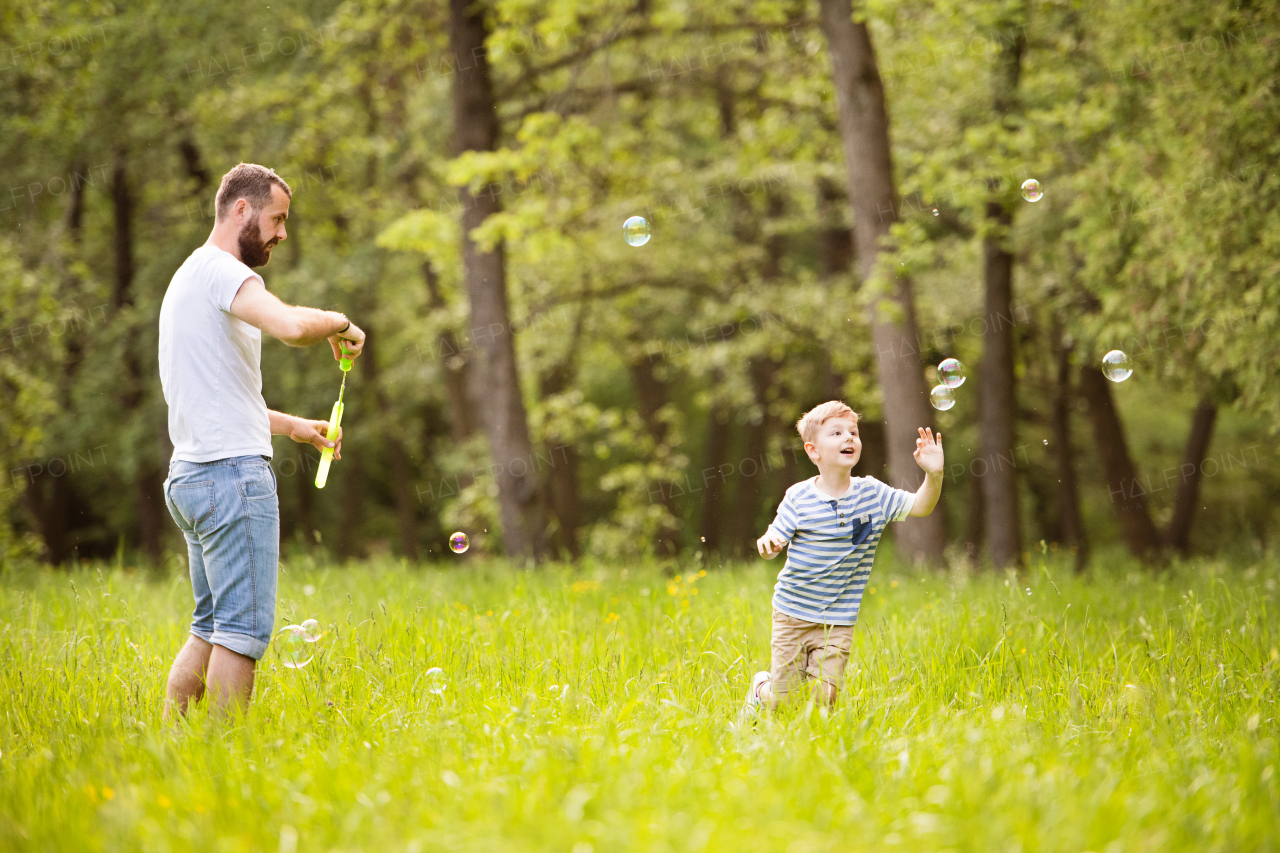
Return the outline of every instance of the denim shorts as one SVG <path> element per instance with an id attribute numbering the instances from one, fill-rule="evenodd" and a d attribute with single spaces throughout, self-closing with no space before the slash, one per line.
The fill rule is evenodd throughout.
<path id="1" fill-rule="evenodd" d="M 202 463 L 172 460 L 164 489 L 167 507 L 187 541 L 195 606 L 190 632 L 203 640 L 256 660 L 263 658 L 272 637 L 275 615 L 279 545 L 279 513 L 276 476 L 265 456 L 237 457 Z"/>

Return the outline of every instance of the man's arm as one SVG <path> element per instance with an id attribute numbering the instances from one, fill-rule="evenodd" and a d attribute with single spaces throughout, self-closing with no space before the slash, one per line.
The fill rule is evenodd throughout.
<path id="1" fill-rule="evenodd" d="M 256 277 L 250 277 L 243 282 L 230 307 L 232 315 L 291 346 L 307 347 L 328 339 L 335 353 L 335 357 L 339 357 L 339 340 L 345 340 L 349 356 L 356 356 L 362 350 L 365 334 L 341 313 L 287 304 L 268 291 Z"/>
<path id="2" fill-rule="evenodd" d="M 268 410 L 271 435 L 288 435 L 294 442 L 311 444 L 318 449 L 334 448 L 334 459 L 340 459 L 342 432 L 340 428 L 335 442 L 330 442 L 327 437 L 328 422 L 323 420 L 318 421 L 305 419 L 272 410 Z"/>

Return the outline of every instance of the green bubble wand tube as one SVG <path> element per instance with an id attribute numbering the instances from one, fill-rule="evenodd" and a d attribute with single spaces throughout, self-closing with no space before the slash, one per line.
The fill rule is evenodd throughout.
<path id="1" fill-rule="evenodd" d="M 343 399 L 347 374 L 352 366 L 352 359 L 344 357 L 339 362 L 343 375 L 339 398 L 332 410 L 326 437 L 331 442 L 336 441 L 339 432 L 341 420 L 344 408 Z M 315 484 L 317 488 L 321 489 L 325 487 L 330 466 L 332 462 L 334 451 L 332 447 L 322 448 L 321 459 L 318 469 Z M 343 355 L 348 354 L 344 341 L 340 345 Z"/>

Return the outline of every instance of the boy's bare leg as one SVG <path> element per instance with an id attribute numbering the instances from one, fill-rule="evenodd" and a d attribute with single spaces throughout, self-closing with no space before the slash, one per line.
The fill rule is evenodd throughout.
<path id="1" fill-rule="evenodd" d="M 252 694 L 256 664 L 254 659 L 237 653 L 220 646 L 214 646 L 209 660 L 207 680 L 208 688 L 215 710 L 224 715 L 233 709 L 241 713 L 246 709 Z"/>
<path id="2" fill-rule="evenodd" d="M 166 699 L 163 717 L 167 721 L 174 710 L 180 715 L 185 715 L 190 702 L 199 700 L 205 694 L 206 674 L 214 646 L 194 635 L 189 635 L 186 643 L 175 658 L 169 674 L 166 686 Z"/>

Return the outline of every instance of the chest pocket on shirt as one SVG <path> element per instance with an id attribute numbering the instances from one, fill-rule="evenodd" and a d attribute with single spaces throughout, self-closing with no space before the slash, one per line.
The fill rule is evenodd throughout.
<path id="1" fill-rule="evenodd" d="M 852 521 L 852 525 L 851 542 L 854 547 L 860 546 L 875 532 L 877 519 L 874 514 L 869 513 L 860 517 L 855 516 Z"/>

